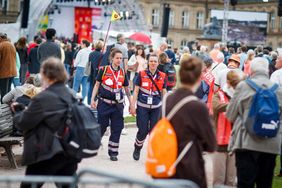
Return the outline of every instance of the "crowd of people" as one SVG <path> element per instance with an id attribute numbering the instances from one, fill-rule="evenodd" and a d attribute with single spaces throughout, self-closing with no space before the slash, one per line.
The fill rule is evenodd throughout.
<path id="1" fill-rule="evenodd" d="M 177 102 L 190 95 L 196 95 L 199 100 L 185 104 L 171 120 L 177 136 L 178 146 L 178 152 L 182 151 L 187 142 L 193 140 L 194 144 L 176 168 L 176 173 L 172 178 L 193 180 L 201 187 L 207 187 L 202 152 L 213 152 L 213 185 L 218 184 L 243 188 L 255 187 L 270 188 L 272 184 L 276 156 L 281 154 L 281 130 L 278 122 L 274 129 L 278 131 L 273 137 L 260 137 L 249 131 L 246 127 L 253 125 L 248 120 L 250 109 L 257 91 L 248 82 L 254 82 L 256 86 L 262 90 L 271 90 L 275 95 L 279 104 L 277 111 L 282 111 L 282 54 L 259 46 L 255 49 L 248 49 L 247 45 L 243 45 L 237 49 L 229 48 L 223 44 L 217 42 L 210 51 L 207 46 L 198 45 L 194 48 L 184 47 L 182 51 L 173 48 L 163 41 L 157 50 L 150 46 L 127 44 L 124 35 L 118 34 L 116 44 L 108 45 L 101 39 L 91 42 L 83 39 L 80 44 L 75 44 L 70 41 L 60 41 L 55 38 L 56 30 L 49 28 L 46 32 L 46 38 L 35 36 L 34 41 L 28 44 L 26 38 L 22 36 L 14 45 L 10 42 L 6 34 L 0 33 L 0 88 L 1 102 L 10 104 L 15 114 L 15 123 L 26 139 L 24 144 L 23 163 L 27 165 L 26 174 L 55 175 L 71 175 L 76 172 L 78 162 L 63 155 L 63 150 L 54 140 L 52 133 L 62 124 L 67 110 L 62 101 L 55 95 L 63 95 L 70 100 L 81 91 L 83 100 L 87 97 L 87 104 L 98 111 L 98 122 L 101 126 L 102 136 L 110 126 L 110 135 L 108 145 L 108 154 L 111 161 L 118 161 L 120 138 L 124 125 L 123 115 L 125 95 L 129 102 L 129 112 L 136 117 L 136 124 L 138 129 L 133 147 L 132 158 L 137 161 L 140 159 L 140 153 L 146 138 L 160 118 L 161 113 L 162 99 L 167 92 L 172 93 L 167 99 L 166 111 L 169 112 Z M 282 176 L 282 169 L 277 176 Z M 29 187 L 25 183 L 21 187 Z M 10 90 L 13 83 L 14 89 Z"/>

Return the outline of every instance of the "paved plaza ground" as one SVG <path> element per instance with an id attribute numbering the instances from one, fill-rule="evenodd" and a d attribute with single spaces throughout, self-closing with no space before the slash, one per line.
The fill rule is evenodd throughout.
<path id="1" fill-rule="evenodd" d="M 100 150 L 98 156 L 91 158 L 83 160 L 79 165 L 79 170 L 86 168 L 93 168 L 114 173 L 144 180 L 152 180 L 145 172 L 145 162 L 146 148 L 143 149 L 141 154 L 140 161 L 134 161 L 132 157 L 133 148 L 135 137 L 138 128 L 126 128 L 127 135 L 121 135 L 119 160 L 115 162 L 110 161 L 107 152 L 107 143 L 110 136 L 104 136 L 102 143 L 103 145 Z M 7 168 L 8 163 L 4 156 L 0 160 L 0 174 L 3 175 L 23 175 L 26 167 L 20 167 L 17 169 L 13 169 Z M 211 160 L 209 155 L 205 155 L 208 178 L 211 183 Z M 20 155 L 22 151 L 22 147 L 15 147 L 14 152 L 18 155 Z M 49 187 L 48 185 L 43 187 Z"/>

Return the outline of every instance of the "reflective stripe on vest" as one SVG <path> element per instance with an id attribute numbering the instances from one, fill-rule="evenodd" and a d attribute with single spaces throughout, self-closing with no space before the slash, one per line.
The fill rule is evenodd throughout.
<path id="1" fill-rule="evenodd" d="M 143 88 L 146 94 L 147 92 L 150 96 L 152 91 L 152 93 L 157 92 L 158 94 L 158 91 L 154 84 L 153 84 L 146 71 L 148 70 L 145 70 L 140 72 L 141 81 L 141 85 L 140 88 Z M 155 79 L 154 80 L 160 91 L 162 91 L 165 80 L 165 73 L 158 71 Z M 148 92 L 149 90 L 149 94 Z"/>
<path id="2" fill-rule="evenodd" d="M 114 93 L 117 93 L 121 91 L 121 88 L 117 89 L 114 89 L 102 83 L 101 85 L 104 89 Z"/>
<path id="3" fill-rule="evenodd" d="M 145 108 L 154 109 L 161 107 L 162 103 L 161 101 L 158 105 L 151 105 L 142 103 L 139 101 L 137 101 L 137 105 Z"/>
<path id="4" fill-rule="evenodd" d="M 150 93 L 150 91 L 145 89 L 142 87 L 140 87 L 140 90 L 145 93 L 149 95 L 159 95 L 159 92 L 157 91 Z"/>
<path id="5" fill-rule="evenodd" d="M 106 99 L 101 97 L 99 97 L 97 98 L 104 102 L 108 104 L 120 104 L 124 102 L 124 99 L 121 100 L 117 102 L 113 100 Z"/>

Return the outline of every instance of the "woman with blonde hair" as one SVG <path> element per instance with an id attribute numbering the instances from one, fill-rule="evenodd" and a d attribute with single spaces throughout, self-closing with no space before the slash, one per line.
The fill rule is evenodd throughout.
<path id="1" fill-rule="evenodd" d="M 102 52 L 104 44 L 104 42 L 100 40 L 99 40 L 95 42 L 94 45 L 95 50 L 90 53 L 89 56 L 89 63 L 91 63 L 90 69 L 91 68 L 90 74 L 88 79 L 89 83 L 88 98 L 88 103 L 90 106 L 92 94 L 92 91 L 96 82 L 96 77 L 98 73 L 99 67 L 101 63 L 103 56 L 103 52 Z"/>
<path id="2" fill-rule="evenodd" d="M 248 49 L 247 55 L 247 59 L 244 63 L 244 72 L 246 75 L 250 75 L 250 66 L 251 62 L 254 58 L 255 57 L 255 53 L 254 50 L 250 49 L 249 51 Z"/>

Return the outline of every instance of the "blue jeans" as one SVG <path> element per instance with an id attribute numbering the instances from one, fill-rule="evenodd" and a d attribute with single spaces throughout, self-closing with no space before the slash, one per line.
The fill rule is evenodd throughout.
<path id="1" fill-rule="evenodd" d="M 69 77 L 70 75 L 70 65 L 68 64 L 64 64 L 66 71 L 68 75 Z"/>
<path id="2" fill-rule="evenodd" d="M 13 81 L 13 83 L 14 87 L 21 86 L 20 79 L 21 78 L 15 78 L 14 76 Z"/>
<path id="3" fill-rule="evenodd" d="M 77 67 L 76 70 L 76 72 L 74 76 L 73 89 L 76 93 L 79 91 L 80 85 L 81 83 L 82 87 L 82 99 L 84 100 L 85 96 L 86 98 L 87 92 L 87 86 L 88 76 L 85 76 L 84 73 L 85 68 L 83 67 Z"/>

